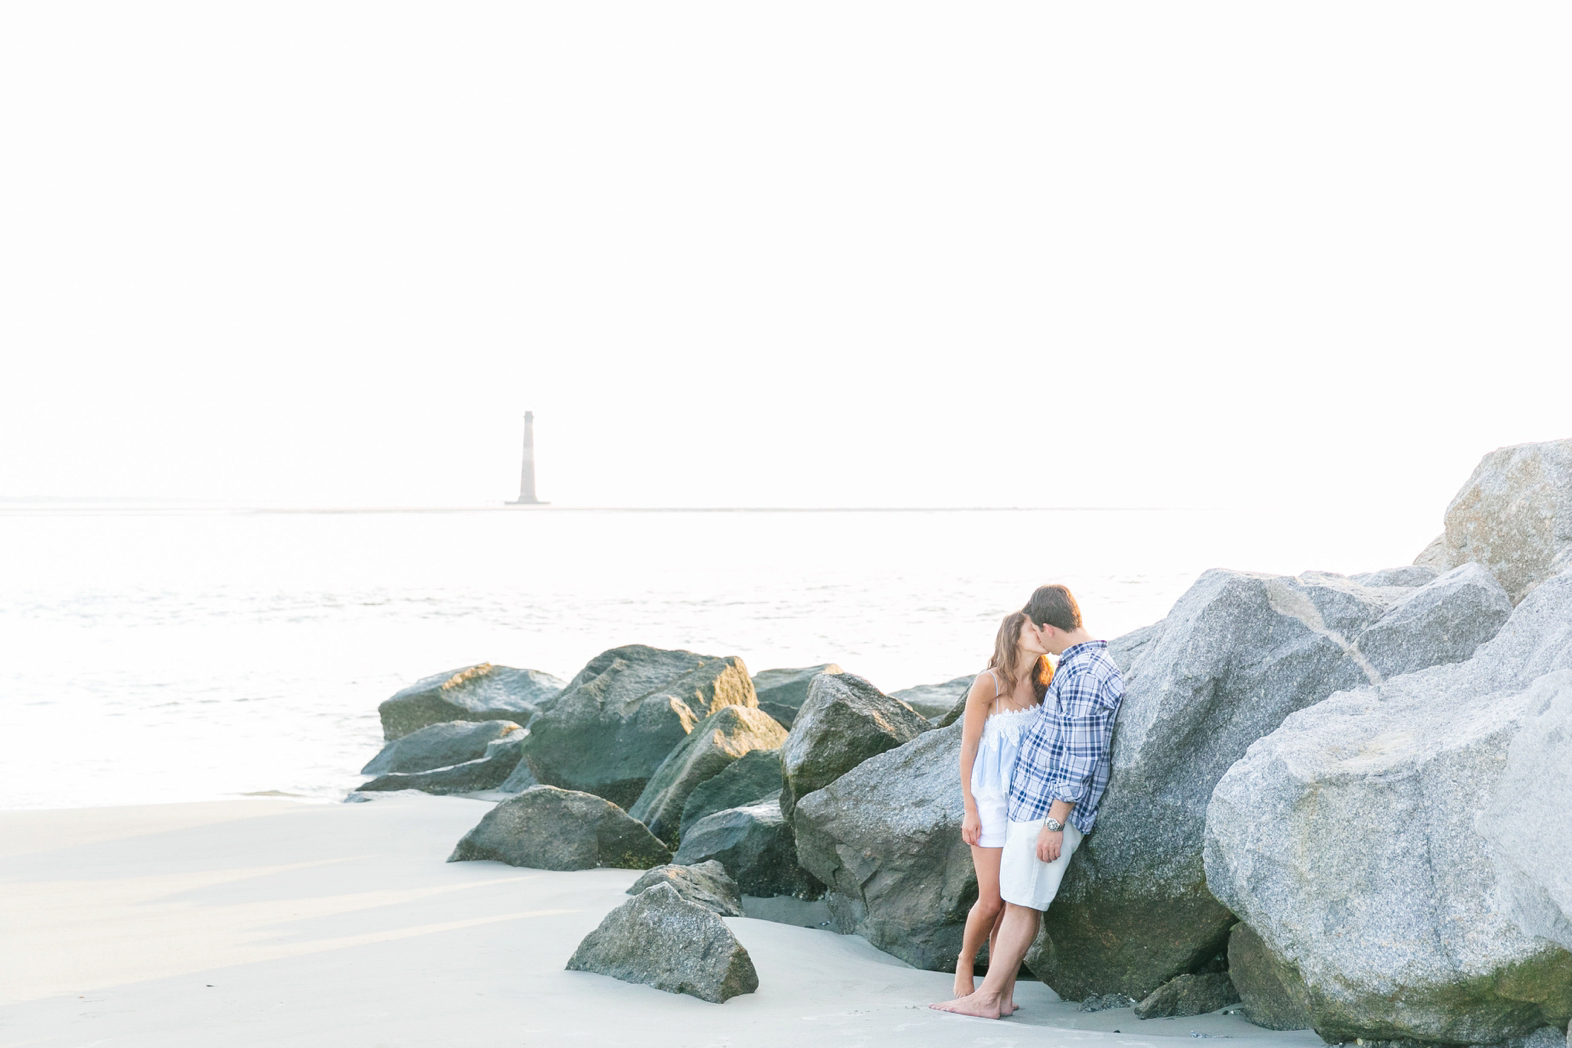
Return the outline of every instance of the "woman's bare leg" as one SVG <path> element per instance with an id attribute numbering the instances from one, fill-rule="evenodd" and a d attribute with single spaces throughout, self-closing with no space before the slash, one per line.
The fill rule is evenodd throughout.
<path id="1" fill-rule="evenodd" d="M 974 985 L 973 970 L 977 954 L 985 941 L 991 941 L 1003 908 L 999 892 L 999 871 L 1002 848 L 985 848 L 973 845 L 971 851 L 978 881 L 979 895 L 968 915 L 963 935 L 962 949 L 957 961 L 954 991 L 958 998 L 973 993 Z"/>

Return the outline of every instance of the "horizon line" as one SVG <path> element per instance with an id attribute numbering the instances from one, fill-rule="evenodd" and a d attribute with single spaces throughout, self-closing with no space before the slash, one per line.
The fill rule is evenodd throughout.
<path id="1" fill-rule="evenodd" d="M 1228 508 L 1220 506 L 1121 506 L 1117 505 L 1049 506 L 632 506 L 517 505 L 500 501 L 493 503 L 434 505 L 301 505 L 227 502 L 223 500 L 105 496 L 0 496 L 0 512 L 68 509 L 106 512 L 130 510 L 181 510 L 250 513 L 460 513 L 484 511 L 650 513 L 914 513 L 981 512 L 1110 512 L 1215 511 Z"/>

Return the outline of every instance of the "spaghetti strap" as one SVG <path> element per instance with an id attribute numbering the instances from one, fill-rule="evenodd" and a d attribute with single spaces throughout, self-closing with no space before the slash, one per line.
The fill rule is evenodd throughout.
<path id="1" fill-rule="evenodd" d="M 995 694 L 992 713 L 996 715 L 999 711 L 998 705 L 1001 691 L 1001 681 L 995 669 L 990 667 L 983 672 L 988 673 L 993 679 L 995 686 Z"/>

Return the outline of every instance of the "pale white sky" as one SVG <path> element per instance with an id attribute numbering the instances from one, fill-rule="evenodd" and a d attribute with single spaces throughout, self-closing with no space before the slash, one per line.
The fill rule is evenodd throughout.
<path id="1" fill-rule="evenodd" d="M 0 346 L 6 395 L 0 423 L 0 495 L 144 496 L 305 503 L 472 504 L 513 497 L 522 410 L 536 411 L 541 497 L 578 505 L 1191 505 L 1305 503 L 1434 519 L 1481 454 L 1501 444 L 1572 436 L 1568 246 L 1572 241 L 1571 33 L 1565 5 L 1160 3 L 1111 5 L 860 3 L 312 3 L 34 3 L 0 8 Z"/>

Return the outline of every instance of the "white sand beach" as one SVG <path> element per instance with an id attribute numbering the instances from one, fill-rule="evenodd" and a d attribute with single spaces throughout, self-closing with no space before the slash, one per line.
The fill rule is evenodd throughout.
<path id="1" fill-rule="evenodd" d="M 1202 1035 L 1248 1045 L 1306 1048 L 1322 1043 L 1313 1033 L 1276 1034 L 1224 1015 L 1139 1022 L 1128 1009 L 1083 1014 L 1039 983 L 1022 984 L 1018 1017 L 998 1022 L 937 1014 L 924 1005 L 947 995 L 951 976 L 913 969 L 853 936 L 754 919 L 728 921 L 755 961 L 760 990 L 719 1005 L 563 968 L 579 940 L 622 900 L 636 871 L 543 872 L 488 862 L 446 863 L 453 844 L 487 810 L 484 801 L 395 793 L 369 803 L 333 805 L 264 800 L 0 813 L 0 1046 L 158 1045 L 383 1046 L 459 1044 L 776 1045 L 1165 1045 Z"/>

